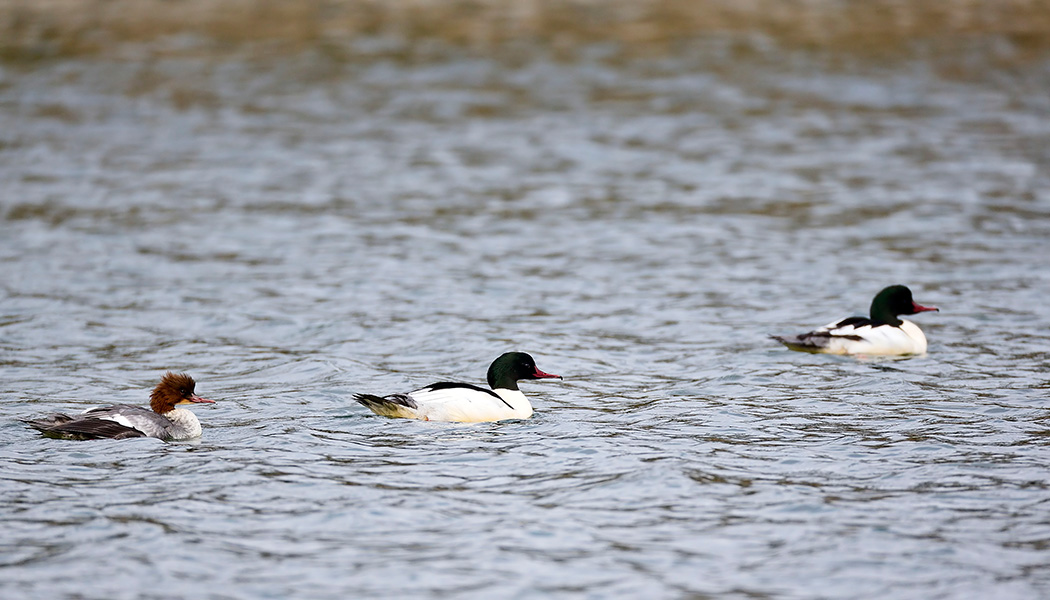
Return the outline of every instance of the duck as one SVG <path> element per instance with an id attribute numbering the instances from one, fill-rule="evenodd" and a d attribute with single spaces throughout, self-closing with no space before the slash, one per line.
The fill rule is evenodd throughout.
<path id="1" fill-rule="evenodd" d="M 853 316 L 828 324 L 813 331 L 791 336 L 770 336 L 792 350 L 808 352 L 847 355 L 912 355 L 925 353 L 927 349 L 926 337 L 917 325 L 898 316 L 940 310 L 935 307 L 918 305 L 914 300 L 911 290 L 903 285 L 892 285 L 881 290 L 873 299 L 868 317 Z"/>
<path id="2" fill-rule="evenodd" d="M 151 392 L 150 409 L 128 404 L 94 407 L 74 416 L 58 413 L 36 420 L 23 421 L 49 437 L 78 440 L 97 439 L 122 439 L 144 437 L 157 438 L 166 441 L 181 441 L 200 437 L 202 433 L 200 422 L 191 411 L 175 407 L 181 404 L 211 404 L 215 401 L 198 396 L 195 392 L 195 381 L 190 375 L 167 372 Z"/>
<path id="3" fill-rule="evenodd" d="M 516 383 L 520 380 L 550 379 L 563 377 L 541 371 L 532 356 L 523 352 L 506 352 L 491 363 L 487 373 L 488 389 L 468 383 L 438 382 L 407 393 L 379 396 L 367 394 L 355 394 L 354 399 L 377 415 L 389 417 L 445 422 L 491 422 L 509 419 L 527 419 L 533 415 L 533 407 Z"/>

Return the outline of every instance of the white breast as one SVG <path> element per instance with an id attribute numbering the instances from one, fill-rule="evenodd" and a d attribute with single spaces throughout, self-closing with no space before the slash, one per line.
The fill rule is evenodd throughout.
<path id="1" fill-rule="evenodd" d="M 168 429 L 171 440 L 185 440 L 202 436 L 202 428 L 198 419 L 193 412 L 185 409 L 177 408 L 162 415 L 172 422 Z"/>

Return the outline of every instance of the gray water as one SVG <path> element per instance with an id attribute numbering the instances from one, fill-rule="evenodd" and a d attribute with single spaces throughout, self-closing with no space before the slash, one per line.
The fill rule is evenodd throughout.
<path id="1" fill-rule="evenodd" d="M 1001 67 L 985 54 L 871 59 L 714 40 L 660 56 L 625 56 L 598 44 L 567 58 L 536 50 L 488 56 L 454 49 L 407 57 L 364 45 L 350 57 L 311 47 L 295 53 L 78 57 L 0 66 L 0 592 L 2 598 L 1037 598 L 1050 596 L 1050 430 L 1047 410 L 1050 337 L 1050 61 L 1035 58 Z M 351 394 L 403 392 L 440 379 L 481 383 L 490 360 L 507 350 L 525 350 L 564 381 L 524 382 L 537 413 L 530 420 L 466 425 L 384 419 L 353 403 Z M 216 405 L 193 407 L 205 430 L 199 443 L 148 440 L 73 442 L 43 438 L 17 419 L 111 402 L 144 403 L 160 374 L 187 371 Z M 865 312 L 875 292 L 894 282 L 910 285 L 918 302 L 942 308 L 916 317 L 931 342 L 928 355 L 901 360 L 867 360 L 792 353 L 767 338 Z"/>

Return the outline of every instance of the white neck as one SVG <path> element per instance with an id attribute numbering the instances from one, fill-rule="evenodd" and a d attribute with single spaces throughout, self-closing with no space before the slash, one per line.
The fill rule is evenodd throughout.
<path id="1" fill-rule="evenodd" d="M 172 440 L 185 440 L 200 437 L 202 433 L 202 429 L 198 419 L 190 410 L 176 408 L 162 415 L 172 422 L 172 426 L 169 429 Z"/>

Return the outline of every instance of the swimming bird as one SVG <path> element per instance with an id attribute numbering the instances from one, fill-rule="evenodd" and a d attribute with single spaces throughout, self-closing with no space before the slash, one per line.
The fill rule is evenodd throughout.
<path id="1" fill-rule="evenodd" d="M 138 437 L 153 437 L 168 441 L 179 441 L 199 437 L 203 431 L 196 416 L 189 410 L 175 407 L 179 404 L 202 403 L 215 403 L 195 394 L 195 382 L 190 375 L 167 372 L 151 393 L 150 409 L 132 405 L 124 404 L 90 408 L 79 415 L 53 414 L 41 419 L 23 421 L 50 437 L 81 440 L 105 438 L 120 439 Z"/>
<path id="2" fill-rule="evenodd" d="M 810 332 L 792 336 L 770 336 L 794 350 L 814 353 L 880 355 L 903 355 L 924 353 L 927 348 L 927 340 L 919 327 L 910 321 L 898 318 L 899 315 L 909 315 L 927 311 L 938 311 L 938 308 L 922 306 L 914 302 L 910 289 L 902 285 L 893 285 L 882 290 L 873 299 L 870 309 L 870 317 L 850 317 L 824 326 Z"/>
<path id="3" fill-rule="evenodd" d="M 534 412 L 529 401 L 516 385 L 519 380 L 531 379 L 562 378 L 538 369 L 532 355 L 520 352 L 508 352 L 497 358 L 488 369 L 487 378 L 491 390 L 465 383 L 439 382 L 405 394 L 394 394 L 381 397 L 367 394 L 355 394 L 354 399 L 380 416 L 449 422 L 485 422 L 509 419 L 528 419 Z"/>

